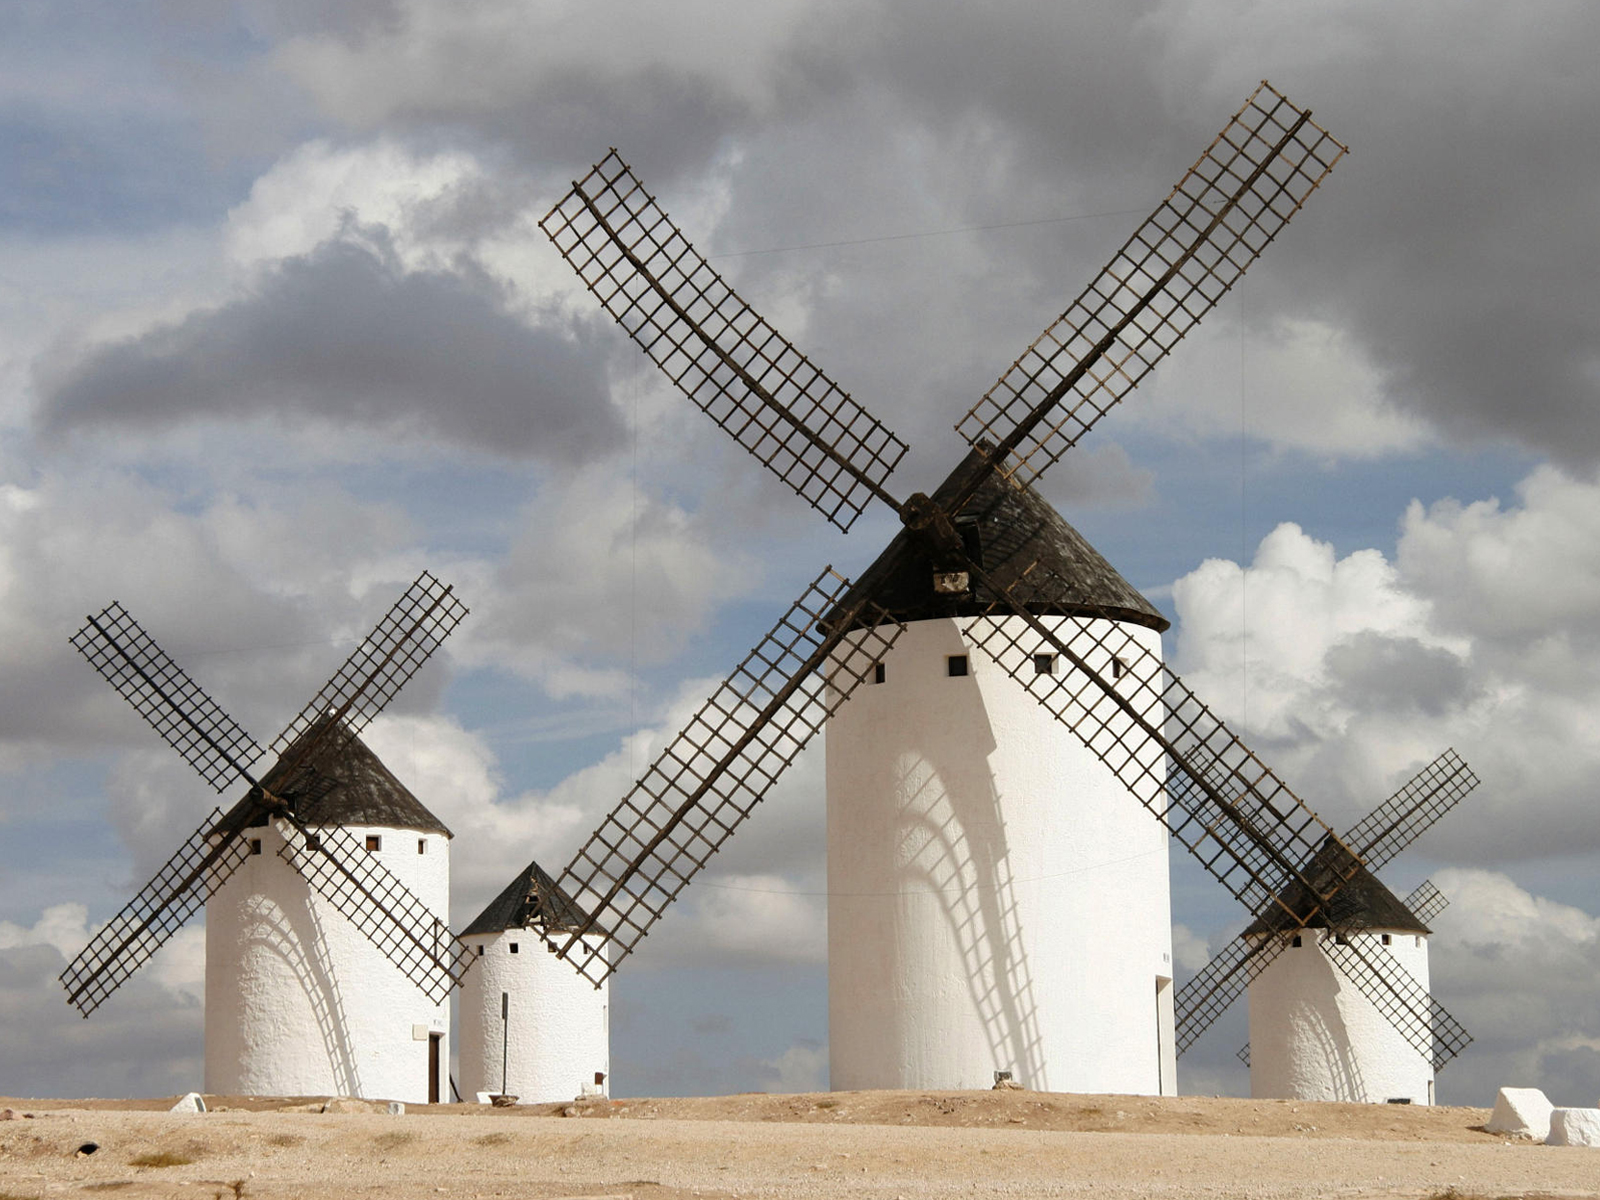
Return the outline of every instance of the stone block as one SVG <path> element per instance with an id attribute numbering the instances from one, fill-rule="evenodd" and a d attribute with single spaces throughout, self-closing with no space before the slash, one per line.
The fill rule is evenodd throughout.
<path id="1" fill-rule="evenodd" d="M 1552 1110 L 1550 1121 L 1550 1129 L 1545 1142 L 1550 1145 L 1600 1147 L 1600 1108 L 1581 1108 L 1559 1107 Z"/>
<path id="2" fill-rule="evenodd" d="M 1489 1132 L 1544 1141 L 1549 1134 L 1553 1106 L 1541 1090 L 1533 1088 L 1520 1088 L 1506 1087 L 1500 1089 L 1491 1117 L 1485 1127 Z"/>
<path id="3" fill-rule="evenodd" d="M 404 1115 L 405 1111 L 405 1103 L 396 1101 L 390 1101 L 387 1105 L 387 1111 L 388 1115 L 397 1116 Z"/>
<path id="4" fill-rule="evenodd" d="M 207 1111 L 207 1107 L 201 1095 L 195 1092 L 191 1092 L 186 1094 L 175 1103 L 169 1111 L 176 1113 L 203 1113 Z"/>

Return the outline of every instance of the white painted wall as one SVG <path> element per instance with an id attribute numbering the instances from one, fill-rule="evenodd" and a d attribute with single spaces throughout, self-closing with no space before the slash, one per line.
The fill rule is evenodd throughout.
<path id="1" fill-rule="evenodd" d="M 262 854 L 250 857 L 206 905 L 205 1088 L 209 1093 L 259 1095 L 346 1095 L 420 1103 L 428 1101 L 428 1033 L 441 1033 L 441 1099 L 449 1100 L 448 1007 L 432 1001 L 347 919 L 311 890 L 305 880 L 277 854 L 284 838 L 275 824 L 246 832 L 262 842 Z M 345 829 L 361 845 L 369 833 L 382 837 L 378 859 L 444 922 L 448 921 L 449 839 L 441 834 L 362 825 Z"/>
<path id="2" fill-rule="evenodd" d="M 885 661 L 885 683 L 863 684 L 827 725 L 830 1071 L 832 1088 L 988 1088 L 1000 1069 L 1031 1089 L 1154 1094 L 1176 1092 L 1170 996 L 1158 1003 L 1158 980 L 1172 977 L 1167 841 L 1164 829 L 1082 744 L 980 650 L 965 646 L 954 619 L 910 623 Z M 969 654 L 969 676 L 948 677 L 947 655 Z M 1159 633 L 1129 626 L 1140 643 L 1159 656 Z"/>
<path id="3" fill-rule="evenodd" d="M 1319 945 L 1327 930 L 1306 930 L 1301 947 L 1286 948 L 1248 988 L 1252 1096 L 1256 1097 L 1358 1102 L 1383 1102 L 1393 1098 L 1409 1098 L 1413 1104 L 1432 1104 L 1432 1066 L 1388 1020 L 1376 1006 L 1329 961 Z M 1425 992 L 1429 986 L 1427 939 L 1409 932 L 1375 930 L 1352 934 L 1368 955 L 1391 954 Z M 1383 947 L 1380 934 L 1390 933 L 1392 944 Z"/>
<path id="4" fill-rule="evenodd" d="M 480 956 L 462 984 L 459 1003 L 460 1083 L 463 1098 L 470 1101 L 478 1092 L 500 1093 L 502 1089 L 502 1061 L 505 1065 L 505 1090 L 527 1104 L 573 1099 L 602 1072 L 607 1079 L 601 1090 L 609 1095 L 609 983 L 596 987 L 568 963 L 547 950 L 538 930 L 522 929 L 464 939 Z M 509 1023 L 501 1020 L 501 994 L 509 995 Z M 502 1059 L 503 1038 L 508 1051 Z"/>

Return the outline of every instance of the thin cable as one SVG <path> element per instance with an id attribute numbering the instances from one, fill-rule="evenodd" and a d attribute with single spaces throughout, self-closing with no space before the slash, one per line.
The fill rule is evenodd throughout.
<path id="1" fill-rule="evenodd" d="M 1245 308 L 1243 292 L 1238 295 L 1239 360 L 1238 377 L 1240 424 L 1240 556 L 1241 580 L 1241 725 L 1248 730 L 1248 647 L 1247 594 L 1248 579 L 1247 514 L 1247 459 L 1246 432 L 1247 426 L 1245 373 L 1246 369 Z"/>
<path id="2" fill-rule="evenodd" d="M 630 521 L 630 699 L 628 787 L 631 787 L 636 777 L 635 753 L 637 741 L 637 729 L 638 685 L 637 659 L 638 601 L 637 576 L 638 500 L 638 469 L 639 377 L 636 371 L 632 378 L 631 451 L 630 474 L 631 496 Z"/>
<path id="3" fill-rule="evenodd" d="M 1021 228 L 1114 216 L 1143 214 L 1144 209 L 1133 209 L 1074 214 L 1058 217 L 980 225 L 973 225 L 934 230 L 851 239 L 734 251 L 705 255 L 708 260 L 736 258 L 823 248 L 836 248 L 888 242 L 955 235 L 963 233 Z"/>

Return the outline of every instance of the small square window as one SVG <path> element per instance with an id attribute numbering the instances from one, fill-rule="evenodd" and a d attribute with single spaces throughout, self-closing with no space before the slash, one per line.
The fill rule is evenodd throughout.
<path id="1" fill-rule="evenodd" d="M 516 942 L 509 942 L 509 953 L 514 954 L 519 954 L 519 944 Z"/>
<path id="2" fill-rule="evenodd" d="M 381 835 L 367 835 L 365 839 L 365 847 L 368 852 L 377 852 L 381 851 Z"/>
<path id="3" fill-rule="evenodd" d="M 252 838 L 249 844 L 249 853 L 253 856 L 262 854 L 262 839 Z"/>
<path id="4" fill-rule="evenodd" d="M 947 657 L 947 673 L 949 677 L 966 677 L 969 673 L 968 655 L 952 655 Z"/>
<path id="5" fill-rule="evenodd" d="M 484 952 L 484 945 L 481 943 L 476 946 L 476 953 L 479 957 L 483 956 Z"/>
<path id="6" fill-rule="evenodd" d="M 1381 936 L 1381 944 L 1386 946 L 1392 944 L 1392 936 L 1388 933 L 1383 933 Z"/>
<path id="7" fill-rule="evenodd" d="M 883 684 L 886 679 L 886 665 L 880 662 L 873 665 L 873 684 Z"/>
<path id="8" fill-rule="evenodd" d="M 1038 653 L 1033 655 L 1034 674 L 1039 675 L 1054 675 L 1056 671 L 1056 655 L 1051 653 Z"/>
<path id="9" fill-rule="evenodd" d="M 1302 935 L 1297 934 L 1293 936 L 1291 943 L 1292 947 L 1298 948 L 1303 945 L 1303 939 Z"/>
<path id="10" fill-rule="evenodd" d="M 419 838 L 417 842 L 417 853 L 420 855 L 425 855 L 427 851 L 427 843 L 425 838 Z"/>

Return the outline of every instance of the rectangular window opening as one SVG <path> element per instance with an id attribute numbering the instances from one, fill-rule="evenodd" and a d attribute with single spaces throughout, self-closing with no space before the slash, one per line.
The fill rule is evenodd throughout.
<path id="1" fill-rule="evenodd" d="M 1302 935 L 1297 934 L 1292 937 L 1291 946 L 1297 948 L 1301 947 L 1303 944 L 1303 939 Z"/>
<path id="2" fill-rule="evenodd" d="M 1056 655 L 1052 653 L 1035 653 L 1033 657 L 1034 674 L 1039 675 L 1054 675 L 1056 671 Z"/>
<path id="3" fill-rule="evenodd" d="M 1381 936 L 1381 944 L 1386 946 L 1392 944 L 1392 936 L 1388 933 L 1383 933 Z"/>
<path id="4" fill-rule="evenodd" d="M 514 954 L 519 954 L 519 944 L 516 942 L 509 942 L 509 953 Z"/>
<path id="5" fill-rule="evenodd" d="M 377 852 L 381 851 L 381 835 L 367 835 L 365 839 L 365 847 L 368 852 Z"/>
<path id="6" fill-rule="evenodd" d="M 966 677 L 969 673 L 969 661 L 967 655 L 952 655 L 947 657 L 947 673 L 949 677 Z"/>
<path id="7" fill-rule="evenodd" d="M 252 838 L 249 844 L 250 849 L 249 853 L 253 856 L 262 854 L 262 841 L 258 838 Z"/>
<path id="8" fill-rule="evenodd" d="M 476 948 L 476 953 L 478 957 L 483 956 L 484 952 L 484 945 L 480 943 Z"/>
<path id="9" fill-rule="evenodd" d="M 425 855 L 427 847 L 426 838 L 419 838 L 417 842 L 417 853 L 420 855 Z"/>
<path id="10" fill-rule="evenodd" d="M 886 665 L 881 662 L 874 664 L 872 682 L 875 684 L 883 684 L 886 679 Z"/>

